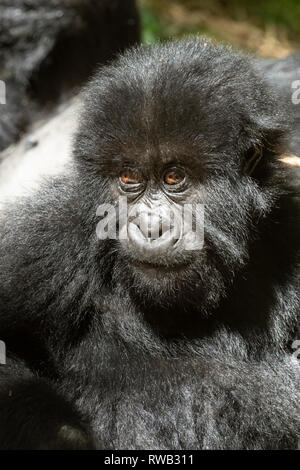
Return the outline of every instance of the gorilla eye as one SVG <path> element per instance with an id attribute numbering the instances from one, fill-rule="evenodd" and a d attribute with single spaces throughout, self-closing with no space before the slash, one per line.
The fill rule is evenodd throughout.
<path id="1" fill-rule="evenodd" d="M 173 169 L 167 171 L 164 176 L 164 183 L 168 185 L 177 185 L 181 183 L 185 180 L 185 175 L 183 171 L 178 169 Z"/>
<path id="2" fill-rule="evenodd" d="M 130 169 L 125 169 L 127 170 L 123 170 L 120 176 L 120 179 L 123 184 L 130 185 L 136 185 L 141 183 L 142 181 L 142 177 L 140 173 L 138 171 Z"/>

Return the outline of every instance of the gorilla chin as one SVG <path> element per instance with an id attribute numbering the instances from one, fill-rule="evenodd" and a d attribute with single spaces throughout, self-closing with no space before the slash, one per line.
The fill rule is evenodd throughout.
<path id="1" fill-rule="evenodd" d="M 206 258 L 205 249 L 198 252 L 195 251 L 173 264 L 169 263 L 150 263 L 144 260 L 139 261 L 137 258 L 128 259 L 123 270 L 123 281 L 125 285 L 136 299 L 143 303 L 150 301 L 152 305 L 161 306 L 172 310 L 176 306 L 184 304 L 183 313 L 190 308 L 196 309 L 197 315 L 202 314 L 206 316 L 213 313 L 213 312 L 226 292 L 226 288 L 231 281 L 229 274 L 225 276 L 213 264 L 209 264 Z"/>

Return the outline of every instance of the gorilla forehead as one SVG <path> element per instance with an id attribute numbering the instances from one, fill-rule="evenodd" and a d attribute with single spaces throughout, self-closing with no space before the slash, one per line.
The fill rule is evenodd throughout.
<path id="1" fill-rule="evenodd" d="M 79 148 L 85 144 L 95 150 L 95 141 L 101 152 L 102 159 L 125 154 L 128 159 L 143 155 L 143 163 L 154 160 L 156 154 L 167 161 L 172 154 L 174 159 L 188 148 L 189 158 L 200 153 L 211 154 L 236 154 L 259 142 L 264 132 L 271 128 L 282 128 L 282 121 L 279 116 L 280 112 L 275 97 L 255 70 L 255 65 L 251 58 L 233 51 L 231 48 L 220 45 L 216 46 L 207 40 L 194 39 L 179 42 L 175 41 L 162 44 L 140 47 L 127 52 L 111 65 L 100 69 L 87 87 L 85 95 L 85 116 L 79 138 Z"/>

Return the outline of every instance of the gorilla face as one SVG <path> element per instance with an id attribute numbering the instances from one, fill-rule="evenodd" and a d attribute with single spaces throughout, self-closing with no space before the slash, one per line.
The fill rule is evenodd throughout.
<path id="1" fill-rule="evenodd" d="M 129 52 L 114 65 L 101 69 L 86 89 L 84 114 L 75 145 L 75 154 L 81 174 L 96 173 L 103 200 L 117 206 L 120 197 L 126 198 L 127 211 L 125 217 L 120 209 L 117 219 L 118 227 L 118 240 L 111 242 L 111 249 L 117 250 L 118 270 L 125 284 L 142 298 L 151 298 L 153 302 L 173 304 L 181 300 L 200 302 L 204 312 L 217 305 L 236 275 L 248 261 L 249 248 L 257 230 L 258 222 L 270 211 L 275 199 L 272 181 L 282 135 L 286 129 L 284 113 L 280 113 L 273 95 L 256 72 L 249 59 L 221 46 L 216 47 L 206 41 L 195 40 L 142 48 Z"/>

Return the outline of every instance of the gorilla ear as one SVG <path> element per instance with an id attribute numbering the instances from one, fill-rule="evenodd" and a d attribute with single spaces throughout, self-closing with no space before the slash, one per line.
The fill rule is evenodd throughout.
<path id="1" fill-rule="evenodd" d="M 247 151 L 245 152 L 243 169 L 243 173 L 246 175 L 251 176 L 253 173 L 256 167 L 262 158 L 263 154 L 263 149 L 261 148 L 252 147 Z"/>

